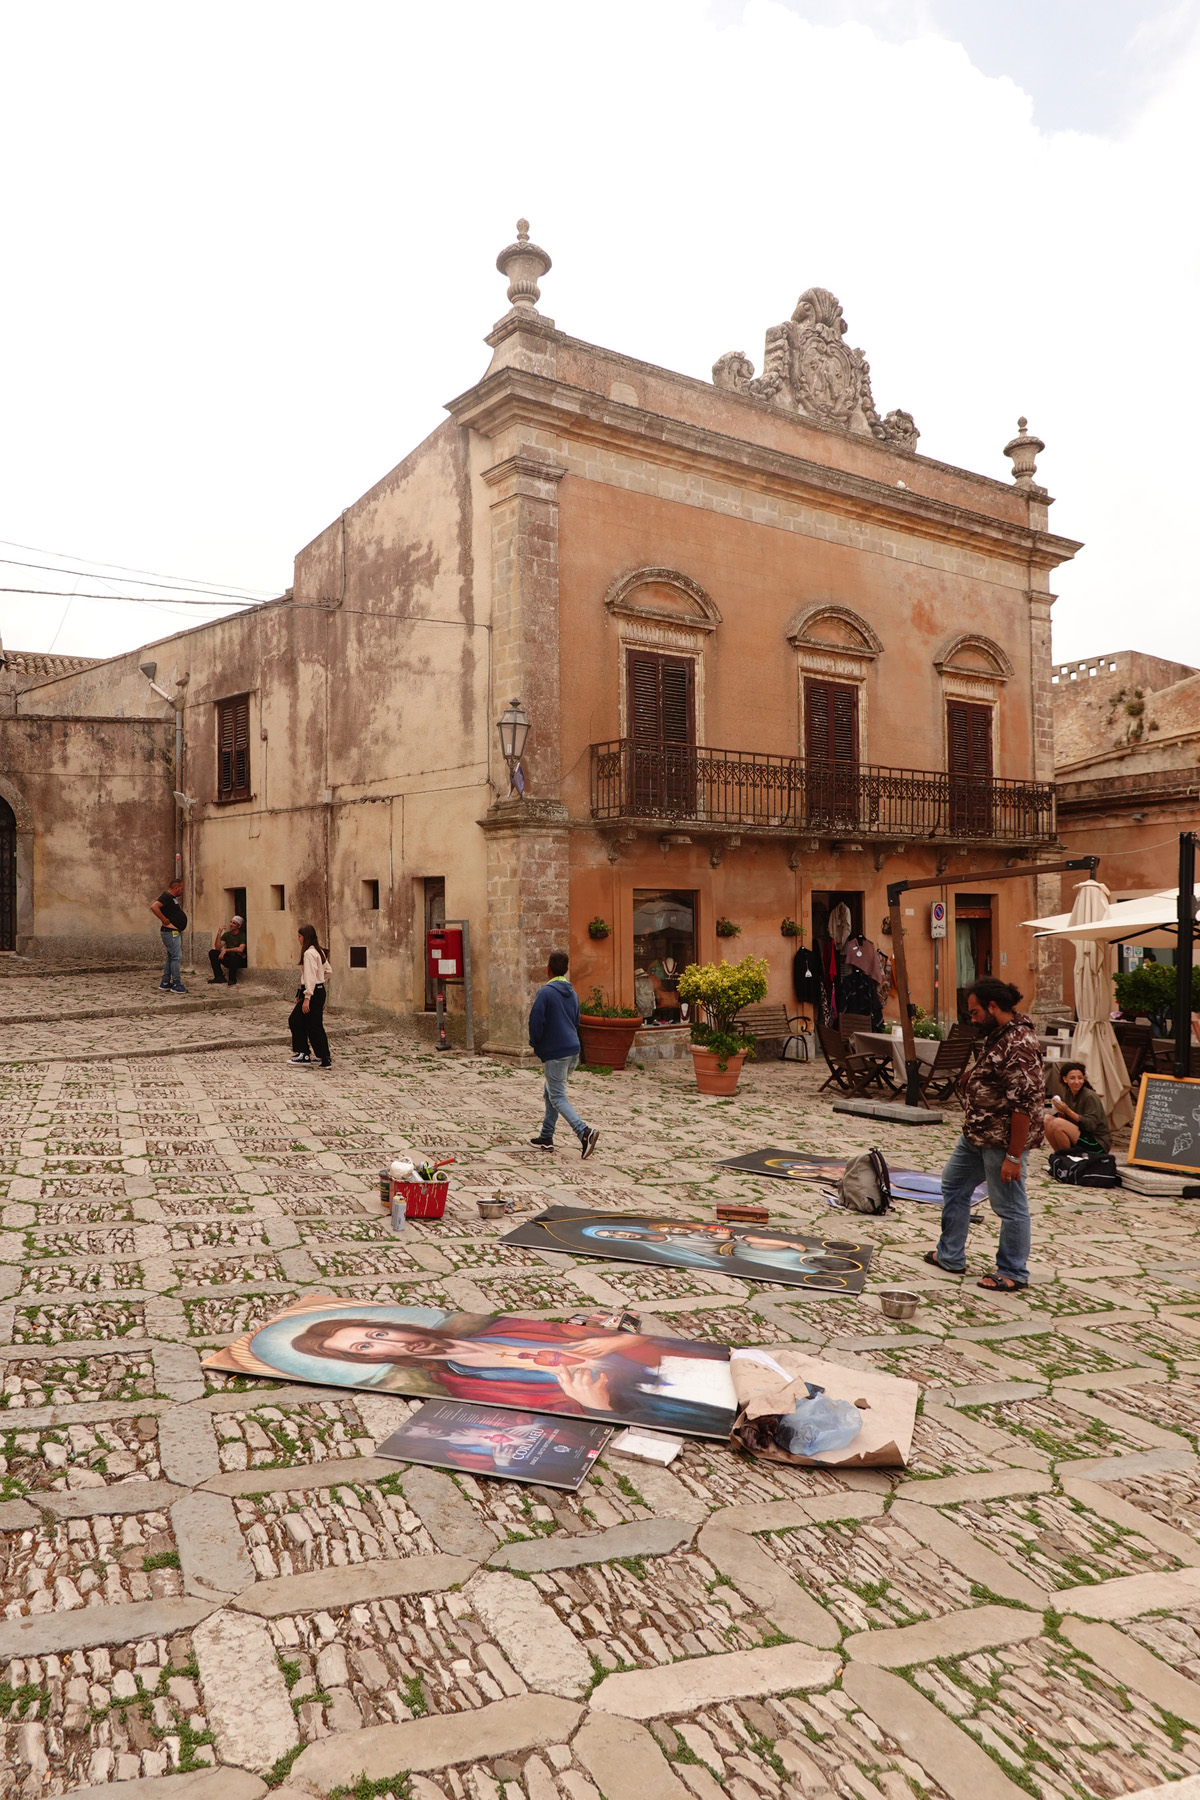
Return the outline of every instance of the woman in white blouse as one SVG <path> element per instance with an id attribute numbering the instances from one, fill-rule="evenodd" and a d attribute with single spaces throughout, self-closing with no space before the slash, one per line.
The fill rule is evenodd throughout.
<path id="1" fill-rule="evenodd" d="M 301 947 L 302 984 L 297 990 L 296 1003 L 289 1018 L 293 1050 L 291 1064 L 310 1065 L 314 1054 L 321 1067 L 331 1067 L 329 1044 L 323 1023 L 323 1011 L 326 998 L 327 954 L 319 944 L 315 928 L 308 923 L 299 928 L 298 936 Z"/>

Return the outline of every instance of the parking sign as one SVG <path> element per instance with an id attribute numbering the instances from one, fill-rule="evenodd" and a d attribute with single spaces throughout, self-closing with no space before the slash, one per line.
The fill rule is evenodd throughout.
<path id="1" fill-rule="evenodd" d="M 947 937 L 946 903 L 940 900 L 932 902 L 930 924 L 931 937 L 937 939 Z"/>

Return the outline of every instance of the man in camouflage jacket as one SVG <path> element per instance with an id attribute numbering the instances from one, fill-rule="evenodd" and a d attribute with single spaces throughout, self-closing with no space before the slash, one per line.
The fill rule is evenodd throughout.
<path id="1" fill-rule="evenodd" d="M 928 1253 L 925 1261 L 952 1272 L 964 1273 L 972 1196 L 979 1183 L 986 1182 L 990 1205 L 1001 1221 L 995 1274 L 985 1275 L 978 1285 L 994 1291 L 1017 1292 L 1028 1286 L 1030 1219 L 1024 1182 L 1028 1152 L 1043 1141 L 1044 1082 L 1040 1047 L 1030 1019 L 1015 1010 L 1022 995 L 1012 985 L 988 976 L 971 985 L 967 999 L 971 1020 L 987 1033 L 977 1058 L 960 1080 L 965 1113 L 962 1133 L 942 1173 L 942 1232 L 936 1250 Z"/>

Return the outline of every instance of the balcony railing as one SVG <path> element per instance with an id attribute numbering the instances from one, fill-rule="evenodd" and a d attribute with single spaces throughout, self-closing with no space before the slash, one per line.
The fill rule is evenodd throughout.
<path id="1" fill-rule="evenodd" d="M 978 778 L 949 773 L 857 764 L 817 764 L 795 757 L 623 739 L 591 746 L 591 811 L 596 821 L 651 820 L 683 825 L 903 840 L 980 841 L 1026 844 L 1054 839 L 1055 799 L 1052 784 Z"/>

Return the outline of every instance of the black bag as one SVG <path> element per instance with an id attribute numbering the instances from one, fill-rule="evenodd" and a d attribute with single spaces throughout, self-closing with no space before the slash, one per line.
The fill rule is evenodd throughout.
<path id="1" fill-rule="evenodd" d="M 887 1212 L 891 1205 L 890 1175 L 886 1161 L 878 1149 L 873 1148 L 848 1160 L 843 1176 L 837 1186 L 838 1204 L 846 1209 L 873 1215 L 880 1215 Z"/>
<path id="2" fill-rule="evenodd" d="M 1067 1150 L 1054 1152 L 1049 1161 L 1049 1173 L 1054 1181 L 1069 1185 L 1109 1189 L 1118 1187 L 1120 1183 L 1115 1156 L 1110 1153 L 1088 1154 Z"/>

